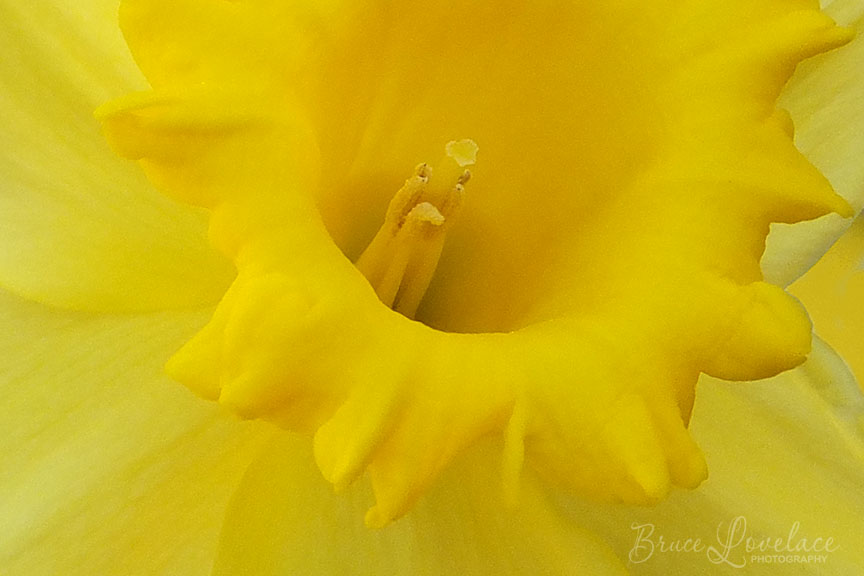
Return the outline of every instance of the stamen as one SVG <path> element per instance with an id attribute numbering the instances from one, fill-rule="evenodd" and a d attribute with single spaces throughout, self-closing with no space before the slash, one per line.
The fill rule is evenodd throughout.
<path id="1" fill-rule="evenodd" d="M 473 164 L 478 147 L 472 140 L 449 143 L 446 148 L 447 156 L 439 163 L 434 180 L 432 168 L 425 163 L 419 165 L 390 202 L 383 225 L 356 263 L 357 268 L 365 275 L 383 303 L 409 318 L 413 318 L 434 275 L 444 244 L 446 233 L 455 220 L 461 207 L 465 185 L 472 176 L 465 166 Z"/>

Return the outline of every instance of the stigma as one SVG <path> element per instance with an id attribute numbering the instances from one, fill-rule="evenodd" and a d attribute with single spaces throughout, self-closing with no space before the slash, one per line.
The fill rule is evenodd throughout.
<path id="1" fill-rule="evenodd" d="M 406 317 L 413 319 L 435 273 L 444 245 L 447 233 L 457 219 L 463 203 L 465 187 L 472 174 L 466 167 L 475 164 L 478 147 L 471 139 L 449 142 L 445 148 L 446 154 L 434 169 L 426 163 L 420 164 L 395 195 L 388 206 L 383 224 L 356 262 L 356 266 L 368 280 L 383 303 Z"/>

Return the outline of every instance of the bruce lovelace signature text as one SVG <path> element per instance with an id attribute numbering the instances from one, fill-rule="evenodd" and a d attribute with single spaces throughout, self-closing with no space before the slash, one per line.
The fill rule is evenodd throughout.
<path id="1" fill-rule="evenodd" d="M 786 535 L 780 537 L 770 536 L 757 536 L 749 533 L 746 516 L 738 516 L 727 523 L 723 522 L 718 525 L 714 541 L 708 542 L 699 537 L 669 539 L 658 533 L 653 523 L 634 523 L 630 526 L 635 532 L 635 542 L 629 553 L 629 561 L 635 564 L 644 563 L 659 554 L 688 553 L 704 555 L 712 564 L 722 564 L 741 569 L 749 563 L 825 563 L 830 553 L 840 549 L 832 537 L 807 538 L 799 536 L 800 522 L 794 521 Z"/>

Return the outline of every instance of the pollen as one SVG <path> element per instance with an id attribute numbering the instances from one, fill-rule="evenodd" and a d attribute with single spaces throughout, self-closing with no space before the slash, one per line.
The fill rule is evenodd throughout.
<path id="1" fill-rule="evenodd" d="M 461 209 L 465 187 L 472 174 L 465 167 L 475 163 L 478 147 L 471 139 L 449 142 L 445 147 L 446 155 L 433 176 L 433 170 L 426 162 L 417 166 L 414 173 L 397 192 L 389 204 L 384 223 L 355 264 L 369 281 L 384 304 L 409 318 L 413 318 L 434 275 L 441 255 L 448 230 L 456 220 Z"/>

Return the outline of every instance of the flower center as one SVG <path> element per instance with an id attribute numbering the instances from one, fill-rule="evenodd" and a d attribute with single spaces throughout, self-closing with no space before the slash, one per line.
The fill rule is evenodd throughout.
<path id="1" fill-rule="evenodd" d="M 267 419 L 288 430 L 312 434 L 315 457 L 324 477 L 338 487 L 367 476 L 377 497 L 368 523 L 381 526 L 407 512 L 447 465 L 483 437 L 500 436 L 506 484 L 516 487 L 523 461 L 548 480 L 597 500 L 654 503 L 673 486 L 694 487 L 705 478 L 705 461 L 686 431 L 699 373 L 744 381 L 769 376 L 802 363 L 809 349 L 811 327 L 805 312 L 781 288 L 763 283 L 759 262 L 770 225 L 853 211 L 794 147 L 786 116 L 775 108 L 776 98 L 798 61 L 850 40 L 814 3 L 685 1 L 672 3 L 582 2 L 186 2 L 187 18 L 166 18 L 163 4 L 148 0 L 123 0 L 124 32 L 154 91 L 125 98 L 99 111 L 113 144 L 175 198 L 211 210 L 210 240 L 236 264 L 237 275 L 209 323 L 169 361 L 168 373 L 202 396 L 218 401 L 243 417 Z M 452 134 L 468 134 L 483 144 L 483 164 L 477 166 L 468 210 L 462 210 L 464 188 L 478 148 L 470 139 L 451 143 L 434 169 L 423 163 L 390 200 L 407 168 L 436 155 Z M 386 206 L 383 226 L 370 206 Z"/>
<path id="2" fill-rule="evenodd" d="M 384 304 L 409 318 L 413 318 L 436 270 L 448 230 L 456 219 L 462 206 L 464 187 L 472 175 L 465 167 L 474 164 L 478 146 L 470 140 L 449 143 L 446 148 L 447 155 L 439 164 L 435 176 L 429 164 L 421 164 L 392 199 L 387 210 L 384 223 L 355 264 L 369 281 Z"/>

